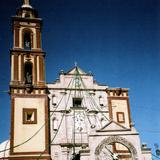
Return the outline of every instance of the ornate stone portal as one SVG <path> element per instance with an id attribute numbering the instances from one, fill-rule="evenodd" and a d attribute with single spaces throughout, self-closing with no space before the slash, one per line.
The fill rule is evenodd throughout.
<path id="1" fill-rule="evenodd" d="M 112 159 L 117 160 L 118 160 L 118 154 L 112 152 L 110 147 L 108 146 L 111 144 L 115 143 L 119 143 L 123 145 L 127 148 L 131 155 L 131 160 L 138 160 L 138 157 L 136 149 L 133 145 L 124 138 L 119 136 L 111 136 L 107 138 L 102 141 L 97 147 L 95 151 L 96 159 L 97 160 L 111 160 L 109 159 L 114 160 Z M 105 149 L 106 151 L 103 150 Z"/>

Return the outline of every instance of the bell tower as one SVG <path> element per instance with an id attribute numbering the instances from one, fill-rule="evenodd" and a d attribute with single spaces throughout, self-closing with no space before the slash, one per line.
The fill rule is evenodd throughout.
<path id="1" fill-rule="evenodd" d="M 11 60 L 11 79 L 10 84 L 11 106 L 11 136 L 10 134 L 11 144 L 10 155 L 9 159 L 28 160 L 40 159 L 46 160 L 50 159 L 49 150 L 49 141 L 48 106 L 47 89 L 45 79 L 45 66 L 44 62 L 45 58 L 45 53 L 42 49 L 41 43 L 41 39 L 42 19 L 38 17 L 38 13 L 30 4 L 29 0 L 24 0 L 23 4 L 17 11 L 16 16 L 12 17 L 13 43 L 13 47 L 10 52 Z"/>

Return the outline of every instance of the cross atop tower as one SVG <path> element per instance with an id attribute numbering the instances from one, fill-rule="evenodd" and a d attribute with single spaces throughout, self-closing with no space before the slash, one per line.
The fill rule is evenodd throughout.
<path id="1" fill-rule="evenodd" d="M 78 65 L 77 61 L 76 63 L 75 61 L 75 67 L 79 66 Z"/>
<path id="2" fill-rule="evenodd" d="M 23 8 L 32 8 L 32 6 L 30 4 L 29 0 L 24 0 L 22 7 Z"/>
<path id="3" fill-rule="evenodd" d="M 24 4 L 29 5 L 29 0 L 24 0 Z"/>

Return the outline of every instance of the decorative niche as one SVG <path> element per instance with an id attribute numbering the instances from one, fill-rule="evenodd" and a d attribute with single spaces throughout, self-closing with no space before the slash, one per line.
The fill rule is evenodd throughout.
<path id="1" fill-rule="evenodd" d="M 24 35 L 24 42 L 23 46 L 24 44 L 24 49 L 27 50 L 31 50 L 32 46 L 32 42 L 31 33 L 29 32 L 25 32 Z"/>
<path id="2" fill-rule="evenodd" d="M 55 117 L 53 117 L 52 122 L 52 129 L 55 131 L 59 130 L 58 129 L 58 119 Z"/>
<path id="3" fill-rule="evenodd" d="M 99 96 L 99 104 L 102 108 L 104 105 L 104 98 L 101 96 Z"/>
<path id="4" fill-rule="evenodd" d="M 28 62 L 27 60 L 24 64 L 24 74 L 25 84 L 30 85 L 32 84 L 32 70 L 33 66 L 32 62 L 28 60 Z"/>
<path id="5" fill-rule="evenodd" d="M 54 95 L 52 95 L 52 100 L 51 98 L 52 104 L 52 105 L 56 106 L 57 104 L 57 97 Z"/>

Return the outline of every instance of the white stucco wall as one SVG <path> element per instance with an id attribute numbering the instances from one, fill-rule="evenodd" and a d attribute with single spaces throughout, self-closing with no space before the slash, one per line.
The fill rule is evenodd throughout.
<path id="1" fill-rule="evenodd" d="M 134 128 L 130 128 L 128 111 L 128 107 L 127 100 L 128 96 L 125 92 L 123 95 L 127 99 L 112 99 L 111 101 L 113 117 L 113 121 L 117 122 L 116 112 L 124 112 L 125 116 L 125 123 L 118 125 L 114 122 L 107 126 L 111 120 L 109 115 L 108 100 L 108 96 L 106 90 L 109 86 L 99 85 L 93 81 L 93 76 L 85 74 L 82 70 L 79 70 L 80 76 L 83 81 L 80 86 L 81 90 L 75 92 L 75 81 L 74 83 L 75 75 L 75 68 L 66 74 L 60 74 L 60 79 L 52 84 L 48 84 L 49 91 L 50 107 L 50 118 L 51 148 L 51 154 L 53 159 L 58 160 L 64 160 L 71 159 L 73 151 L 73 142 L 78 146 L 75 147 L 75 151 L 77 154 L 80 150 L 82 160 L 96 160 L 95 151 L 98 145 L 103 142 L 103 140 L 108 138 L 114 136 L 122 137 L 124 139 L 134 147 L 137 153 L 138 160 L 141 160 L 142 156 L 140 140 L 139 135 Z M 76 129 L 74 129 L 74 118 L 75 114 L 74 113 L 79 111 L 85 114 L 84 124 L 82 131 L 78 133 Z M 82 104 L 81 109 L 73 109 L 73 98 L 77 96 L 79 91 L 82 99 Z M 56 120 L 57 130 L 53 128 L 55 118 Z M 56 104 L 53 104 L 53 97 L 56 97 Z M 102 97 L 103 105 L 101 105 L 100 99 Z M 149 155 L 145 157 L 150 157 Z M 149 158 L 145 160 L 150 160 Z"/>
<path id="2" fill-rule="evenodd" d="M 124 114 L 125 119 L 125 123 L 120 124 L 123 125 L 127 128 L 129 128 L 130 127 L 129 122 L 128 108 L 127 104 L 127 100 L 111 100 L 112 105 L 113 107 L 112 106 L 113 110 L 112 108 L 113 117 L 113 121 L 114 119 L 117 123 L 117 117 L 116 113 L 119 112 L 123 112 Z"/>
<path id="3" fill-rule="evenodd" d="M 45 127 L 44 127 L 39 131 L 37 135 L 35 135 L 32 139 L 31 137 L 44 125 L 45 121 L 45 98 L 28 98 L 24 97 L 26 98 L 15 98 L 15 107 L 14 126 L 14 146 L 15 146 L 24 142 L 31 138 L 29 141 L 19 147 L 15 148 L 14 149 L 15 152 L 27 152 L 44 151 L 45 149 Z M 23 124 L 23 108 L 32 108 L 37 109 L 37 124 Z M 36 144 L 38 145 L 35 145 Z"/>

